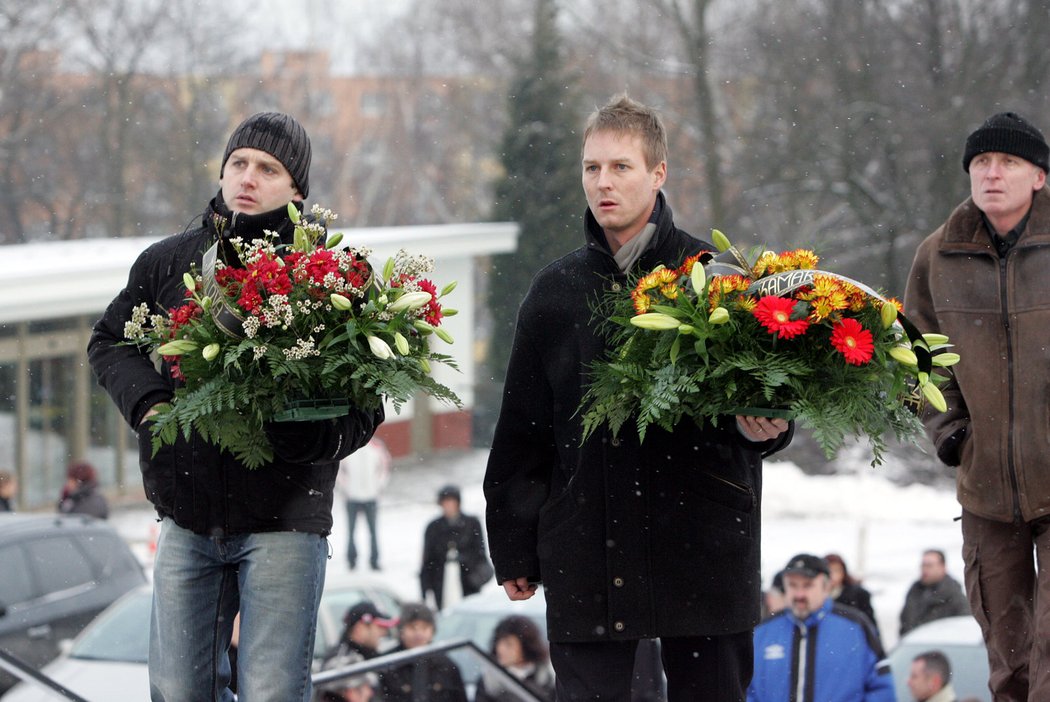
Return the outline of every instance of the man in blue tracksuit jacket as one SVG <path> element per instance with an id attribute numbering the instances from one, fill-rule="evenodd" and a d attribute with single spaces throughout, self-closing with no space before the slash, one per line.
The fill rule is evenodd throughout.
<path id="1" fill-rule="evenodd" d="M 790 607 L 756 627 L 754 634 L 755 671 L 747 696 L 748 702 L 895 702 L 896 698 L 889 666 L 873 626 L 866 616 L 854 608 L 834 602 L 830 595 L 829 569 L 826 560 L 810 554 L 801 554 L 791 559 L 784 571 L 785 594 Z"/>

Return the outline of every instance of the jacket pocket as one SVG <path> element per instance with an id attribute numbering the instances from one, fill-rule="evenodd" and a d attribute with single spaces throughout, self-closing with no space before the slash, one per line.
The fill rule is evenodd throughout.
<path id="1" fill-rule="evenodd" d="M 723 530 L 736 536 L 751 538 L 753 534 L 753 518 L 757 505 L 757 495 L 751 486 L 708 471 L 698 470 L 685 472 L 681 489 L 681 499 L 671 512 L 687 513 L 695 520 L 702 522 L 705 526 Z"/>

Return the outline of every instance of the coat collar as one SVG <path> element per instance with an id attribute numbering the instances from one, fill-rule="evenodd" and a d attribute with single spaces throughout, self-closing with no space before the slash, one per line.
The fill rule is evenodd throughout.
<path id="1" fill-rule="evenodd" d="M 643 266 L 650 257 L 651 252 L 660 250 L 669 243 L 675 229 L 673 221 L 673 214 L 670 207 L 667 203 L 664 193 L 660 191 L 657 196 L 657 207 L 659 211 L 659 216 L 656 223 L 656 229 L 646 250 L 634 267 Z M 611 260 L 613 256 L 605 235 L 589 207 L 585 212 L 584 223 L 584 232 L 586 240 L 586 247 L 590 250 L 602 253 Z"/>
<path id="2" fill-rule="evenodd" d="M 970 196 L 954 210 L 945 224 L 945 230 L 942 247 L 951 248 L 961 245 L 976 246 L 992 250 L 991 240 L 980 211 Z M 1034 195 L 1029 218 L 1025 232 L 1018 242 L 1018 246 L 1034 243 L 1050 243 L 1050 186 L 1045 186 Z"/>

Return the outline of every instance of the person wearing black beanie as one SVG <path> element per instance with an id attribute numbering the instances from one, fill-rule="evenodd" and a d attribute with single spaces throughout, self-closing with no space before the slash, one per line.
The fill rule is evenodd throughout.
<path id="1" fill-rule="evenodd" d="M 304 199 L 309 196 L 309 173 L 312 157 L 311 143 L 303 126 L 291 116 L 276 112 L 260 112 L 246 119 L 234 130 L 229 139 L 224 153 L 220 173 L 220 180 L 224 175 L 226 163 L 234 151 L 241 148 L 257 149 L 273 156 L 281 163 L 291 176 L 293 184 Z"/>
<path id="2" fill-rule="evenodd" d="M 951 379 L 940 387 L 949 408 L 943 413 L 927 408 L 921 416 L 939 459 L 956 470 L 957 498 L 961 503 L 965 589 L 986 643 L 990 670 L 989 687 L 995 699 L 1050 700 L 1050 666 L 1042 664 L 1050 653 L 1050 569 L 1036 567 L 1033 553 L 1045 554 L 1050 547 L 1046 515 L 1050 513 L 1050 471 L 1046 470 L 1050 372 L 1046 355 L 1050 340 L 1050 196 L 1046 182 L 1050 151 L 1042 132 L 1016 112 L 1000 112 L 986 119 L 964 142 L 962 166 L 969 175 L 971 194 L 917 249 L 907 283 L 904 306 L 916 327 L 946 335 L 961 358 Z"/>
<path id="3" fill-rule="evenodd" d="M 151 422 L 158 406 L 171 400 L 179 384 L 167 363 L 158 365 L 141 348 L 125 343 L 124 330 L 136 307 L 164 311 L 185 303 L 184 273 L 202 270 L 203 253 L 237 237 L 247 242 L 274 232 L 284 245 L 293 243 L 294 226 L 289 215 L 289 202 L 300 208 L 309 191 L 310 141 L 303 126 L 288 114 L 265 112 L 250 116 L 234 129 L 223 152 L 218 192 L 206 207 L 199 225 L 163 239 L 146 249 L 132 266 L 127 283 L 95 325 L 88 346 L 88 358 L 97 379 L 137 434 L 144 491 L 158 513 L 160 529 L 153 571 L 153 598 L 148 665 L 153 700 L 232 699 L 230 646 L 235 616 L 240 615 L 237 682 L 239 698 L 311 702 L 311 661 L 331 530 L 334 486 L 340 460 L 367 443 L 384 417 L 382 409 L 372 412 L 355 408 L 340 418 L 294 422 L 270 422 L 265 428 L 275 457 L 254 471 L 197 432 L 179 436 L 173 444 L 153 451 Z"/>

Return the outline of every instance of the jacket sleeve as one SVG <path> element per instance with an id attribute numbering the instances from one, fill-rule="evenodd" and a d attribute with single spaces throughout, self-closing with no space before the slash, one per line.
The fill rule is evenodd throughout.
<path id="1" fill-rule="evenodd" d="M 173 382 L 158 372 L 148 353 L 139 347 L 125 343 L 124 326 L 131 318 L 132 309 L 142 303 L 146 303 L 151 313 L 160 312 L 156 295 L 159 263 L 151 246 L 140 255 L 132 267 L 126 287 L 120 291 L 94 326 L 87 349 L 89 362 L 99 383 L 111 397 L 124 418 L 132 428 L 136 428 L 147 411 L 155 404 L 169 400 L 173 395 Z"/>
<path id="2" fill-rule="evenodd" d="M 888 659 L 877 660 L 870 666 L 865 684 L 864 702 L 896 702 L 896 695 L 893 678 Z M 872 659 L 877 658 L 872 652 Z"/>
<path id="3" fill-rule="evenodd" d="M 498 582 L 524 577 L 539 581 L 538 534 L 539 514 L 551 490 L 552 473 L 558 461 L 553 428 L 553 393 L 543 369 L 541 356 L 519 321 L 510 357 L 499 418 L 496 427 L 484 481 L 484 489 L 487 503 L 486 518 L 490 550 Z"/>
<path id="4" fill-rule="evenodd" d="M 956 380 L 952 377 L 940 387 L 948 408 L 943 414 L 926 405 L 921 417 L 939 458 L 948 466 L 957 466 L 960 462 L 960 450 L 969 428 L 969 413 Z M 921 244 L 917 250 L 907 282 L 904 301 L 904 311 L 908 318 L 922 333 L 939 333 L 940 329 L 930 284 L 932 259 L 937 255 L 937 243 L 941 238 L 936 233 Z"/>
<path id="5" fill-rule="evenodd" d="M 297 422 L 270 422 L 265 425 L 265 431 L 273 447 L 275 455 L 286 462 L 297 464 L 329 463 L 341 460 L 365 445 L 385 418 L 385 410 L 381 406 L 374 411 L 353 409 L 346 415 L 331 419 Z"/>

